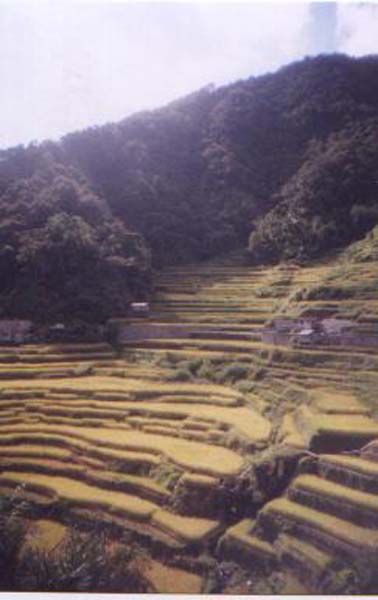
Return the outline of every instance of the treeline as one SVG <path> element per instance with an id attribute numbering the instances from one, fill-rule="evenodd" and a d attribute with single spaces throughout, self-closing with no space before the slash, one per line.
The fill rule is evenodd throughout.
<path id="1" fill-rule="evenodd" d="M 14 148 L 0 153 L 1 281 L 0 303 L 3 313 L 42 314 L 56 306 L 62 314 L 91 314 L 100 321 L 108 314 L 121 313 L 130 298 L 144 298 L 148 289 L 149 255 L 154 266 L 206 259 L 233 248 L 249 246 L 250 258 L 256 262 L 317 256 L 360 237 L 378 221 L 378 57 L 356 59 L 335 55 L 306 59 L 271 74 L 216 89 L 209 87 L 158 110 L 140 113 L 117 123 L 69 134 L 59 142 Z"/>

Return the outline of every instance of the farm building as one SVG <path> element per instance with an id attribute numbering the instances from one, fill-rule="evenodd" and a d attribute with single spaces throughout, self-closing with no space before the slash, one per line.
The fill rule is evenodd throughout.
<path id="1" fill-rule="evenodd" d="M 354 347 L 378 347 L 378 332 L 372 328 L 368 331 L 364 330 L 361 326 L 347 319 L 330 318 L 316 319 L 304 318 L 306 319 L 277 319 L 270 326 L 263 329 L 261 333 L 261 340 L 265 343 L 280 345 L 306 346 L 309 345 L 348 345 Z"/>
<path id="2" fill-rule="evenodd" d="M 150 313 L 150 310 L 149 303 L 145 302 L 133 302 L 130 306 L 129 311 L 131 316 L 138 317 L 148 317 Z"/>
<path id="3" fill-rule="evenodd" d="M 0 342 L 7 344 L 18 344 L 23 343 L 29 339 L 31 335 L 32 326 L 32 322 L 28 320 L 0 320 Z"/>

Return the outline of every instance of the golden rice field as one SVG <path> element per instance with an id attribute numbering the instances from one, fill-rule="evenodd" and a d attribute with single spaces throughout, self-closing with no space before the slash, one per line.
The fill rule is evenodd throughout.
<path id="1" fill-rule="evenodd" d="M 333 276 L 335 268 L 330 262 L 301 269 L 290 265 L 267 269 L 221 263 L 168 269 L 160 275 L 148 325 L 158 333 L 173 324 L 182 326 L 177 336 L 153 335 L 127 340 L 127 321 L 121 349 L 105 344 L 30 345 L 0 348 L 0 492 L 3 497 L 24 499 L 29 505 L 27 546 L 48 550 L 63 545 L 68 527 L 88 531 L 99 527 L 111 532 L 115 544 L 125 533 L 148 554 L 142 570 L 154 591 L 197 593 L 211 591 L 250 593 L 286 591 L 332 592 L 346 572 L 355 586 L 372 578 L 378 551 L 378 465 L 372 456 L 352 453 L 378 437 L 377 405 L 372 393 L 377 382 L 378 348 L 315 345 L 300 347 L 263 341 L 260 328 L 276 317 L 294 318 L 308 314 L 330 314 L 338 318 L 352 318 L 361 326 L 378 313 L 378 287 L 375 295 L 371 284 L 376 281 L 376 265 L 366 265 L 358 272 L 354 267 L 343 285 L 356 290 L 345 299 L 322 300 L 300 293 Z M 232 575 L 223 579 L 218 574 L 223 565 L 232 566 Z"/>

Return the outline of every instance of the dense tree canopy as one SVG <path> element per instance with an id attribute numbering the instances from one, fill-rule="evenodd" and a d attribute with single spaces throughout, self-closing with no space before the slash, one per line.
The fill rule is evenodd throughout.
<path id="1" fill-rule="evenodd" d="M 113 314 L 124 314 L 130 300 L 144 297 L 148 290 L 149 280 L 149 254 L 140 235 L 126 229 L 123 223 L 112 216 L 106 201 L 93 192 L 85 178 L 73 168 L 53 161 L 48 154 L 41 159 L 33 175 L 16 179 L 4 188 L 0 204 L 0 275 L 1 285 L 0 306 L 1 314 L 6 316 L 29 317 L 42 321 L 81 319 L 98 322 Z"/>
<path id="2" fill-rule="evenodd" d="M 160 109 L 135 115 L 117 123 L 69 134 L 60 141 L 13 148 L 0 152 L 0 310 L 4 314 L 64 317 L 73 314 L 100 321 L 110 314 L 121 313 L 131 298 L 147 297 L 150 255 L 154 266 L 204 259 L 233 248 L 249 246 L 251 260 L 260 261 L 313 257 L 355 240 L 378 223 L 378 57 L 356 59 L 335 55 L 306 59 L 271 74 L 215 89 L 210 86 Z"/>
<path id="3" fill-rule="evenodd" d="M 301 166 L 291 179 L 282 187 L 276 197 L 276 206 L 257 223 L 250 237 L 250 248 L 256 260 L 278 260 L 282 258 L 305 258 L 317 256 L 333 247 L 342 246 L 359 237 L 378 222 L 378 118 L 372 118 L 350 124 L 341 131 L 330 135 L 325 141 L 314 141 L 309 148 L 307 155 Z"/>
<path id="4" fill-rule="evenodd" d="M 113 211 L 142 234 L 151 246 L 154 264 L 205 258 L 233 247 L 247 245 L 250 232 L 255 231 L 250 240 L 251 256 L 258 261 L 299 254 L 309 256 L 358 236 L 364 220 L 362 206 L 370 205 L 364 222 L 370 220 L 374 177 L 376 126 L 378 114 L 378 58 L 354 59 L 336 55 L 307 59 L 284 68 L 275 74 L 251 79 L 218 89 L 206 88 L 160 110 L 138 114 L 120 123 L 69 135 L 62 140 L 61 149 L 68 161 L 80 168 L 108 200 Z M 289 203 L 291 216 L 282 220 Z M 337 212 L 337 235 L 332 226 Z M 269 213 L 277 205 L 277 212 Z M 366 156 L 369 164 L 363 165 Z"/>

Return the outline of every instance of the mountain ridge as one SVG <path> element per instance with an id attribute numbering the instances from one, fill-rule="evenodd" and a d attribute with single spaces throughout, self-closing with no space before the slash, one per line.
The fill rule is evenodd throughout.
<path id="1" fill-rule="evenodd" d="M 125 241 L 110 244 L 100 253 L 106 269 L 112 264 L 112 275 L 97 274 L 98 287 L 104 288 L 104 280 L 136 280 L 132 286 L 120 284 L 113 297 L 140 298 L 146 294 L 150 260 L 154 267 L 206 259 L 236 248 L 248 247 L 252 262 L 269 262 L 290 259 L 308 260 L 346 246 L 362 236 L 378 222 L 378 57 L 349 58 L 343 55 L 320 55 L 283 67 L 275 73 L 251 78 L 218 88 L 206 87 L 159 109 L 137 113 L 119 122 L 68 134 L 58 141 L 0 151 L 0 216 L 2 220 L 0 270 L 4 283 L 0 292 L 0 304 L 7 315 L 12 304 L 16 308 L 26 281 L 29 286 L 28 297 L 35 298 L 35 279 L 47 297 L 51 296 L 51 283 L 46 275 L 43 252 L 55 246 L 52 219 L 71 224 L 74 216 L 83 221 L 77 229 L 86 237 L 91 226 L 94 245 L 117 232 Z M 76 278 L 75 294 L 91 287 L 80 274 L 80 269 L 87 270 L 88 257 L 78 254 L 77 273 L 61 271 L 60 279 L 69 282 Z M 99 319 L 95 305 L 110 301 L 109 309 L 100 317 L 124 311 L 125 301 L 111 302 L 105 289 L 89 304 Z M 49 240 L 45 249 L 39 250 L 38 259 L 43 267 L 36 277 L 36 249 L 41 237 Z M 105 221 L 113 233 L 99 233 Z M 72 297 L 72 285 L 67 285 L 66 296 Z M 130 276 L 130 265 L 134 261 L 134 275 Z M 92 298 L 93 290 L 83 294 Z"/>

